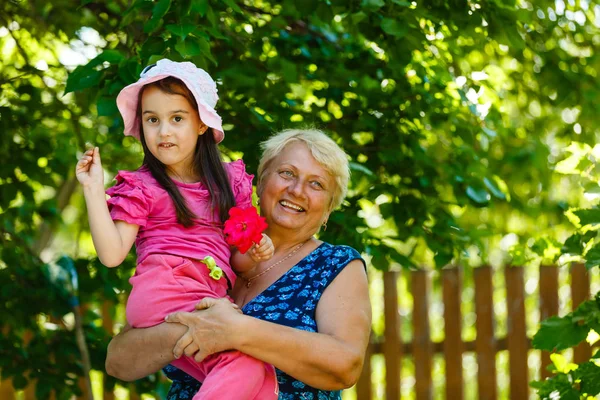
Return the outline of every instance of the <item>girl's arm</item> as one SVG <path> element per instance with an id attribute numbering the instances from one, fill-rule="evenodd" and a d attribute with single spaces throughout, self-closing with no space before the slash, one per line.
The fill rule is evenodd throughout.
<path id="1" fill-rule="evenodd" d="M 238 274 L 244 274 L 254 269 L 259 262 L 271 259 L 274 253 L 274 246 L 269 236 L 264 233 L 260 242 L 254 245 L 244 254 L 240 253 L 236 248 L 232 248 L 232 255 L 230 261 L 233 270 Z"/>
<path id="2" fill-rule="evenodd" d="M 337 390 L 350 387 L 358 380 L 369 340 L 371 317 L 371 312 L 366 274 L 363 265 L 358 259 L 345 267 L 325 291 L 317 306 L 316 313 L 318 333 L 304 331 L 238 314 L 226 299 L 205 299 L 199 305 L 207 310 L 197 313 L 178 312 L 167 316 L 167 322 L 178 322 L 188 326 L 188 331 L 178 342 L 174 350 L 176 356 L 183 354 L 196 356 L 197 361 L 210 354 L 228 349 L 235 349 L 271 364 L 304 383 L 323 390 Z"/>
<path id="3" fill-rule="evenodd" d="M 108 210 L 104 188 L 104 179 L 99 150 L 96 146 L 95 148 L 86 151 L 77 164 L 76 173 L 78 179 L 82 186 L 88 212 L 88 218 L 93 241 L 96 251 L 101 262 L 108 267 L 115 267 L 121 264 L 130 250 L 135 240 L 139 226 L 121 221 L 113 221 Z"/>

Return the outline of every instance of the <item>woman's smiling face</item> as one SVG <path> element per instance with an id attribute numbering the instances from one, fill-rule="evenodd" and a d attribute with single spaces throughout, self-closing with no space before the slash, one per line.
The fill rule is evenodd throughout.
<path id="1" fill-rule="evenodd" d="M 262 180 L 260 191 L 261 212 L 266 218 L 271 228 L 279 228 L 288 229 L 311 236 L 316 233 L 329 216 L 332 197 L 335 181 L 331 175 L 312 155 L 308 147 L 303 142 L 295 141 L 288 144 L 281 153 L 270 162 Z"/>

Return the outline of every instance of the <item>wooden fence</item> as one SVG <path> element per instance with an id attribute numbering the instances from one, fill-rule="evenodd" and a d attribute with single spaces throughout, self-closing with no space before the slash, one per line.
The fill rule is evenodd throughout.
<path id="1" fill-rule="evenodd" d="M 398 283 L 401 272 L 385 272 L 383 276 L 385 329 L 382 338 L 373 338 L 368 350 L 367 361 L 372 355 L 381 354 L 385 360 L 385 399 L 401 399 L 401 367 L 403 359 L 410 359 L 414 366 L 414 386 L 412 390 L 417 400 L 428 400 L 433 398 L 434 392 L 432 374 L 433 356 L 442 352 L 445 363 L 445 393 L 443 398 L 457 400 L 465 398 L 463 370 L 463 354 L 469 352 L 475 353 L 478 367 L 477 378 L 478 400 L 494 400 L 498 398 L 497 383 L 496 357 L 499 351 L 507 350 L 509 355 L 509 398 L 515 400 L 526 399 L 530 396 L 528 358 L 531 342 L 526 330 L 524 268 L 508 267 L 504 269 L 506 296 L 506 319 L 507 332 L 505 337 L 497 337 L 495 330 L 493 270 L 487 266 L 473 269 L 474 300 L 476 340 L 463 342 L 462 333 L 461 297 L 463 284 L 461 268 L 448 268 L 439 272 L 444 308 L 444 340 L 438 342 L 432 341 L 430 331 L 430 298 L 431 273 L 424 271 L 408 271 L 413 297 L 412 322 L 412 341 L 403 343 L 401 339 L 401 322 L 398 300 Z M 544 319 L 559 312 L 559 268 L 555 266 L 541 266 L 539 270 L 539 304 L 540 318 Z M 582 264 L 573 264 L 570 269 L 571 302 L 573 308 L 590 297 L 590 276 Z M 358 400 L 370 400 L 374 398 L 372 379 L 371 362 L 365 362 L 361 376 L 356 386 L 356 396 Z M 574 349 L 574 361 L 579 363 L 588 360 L 591 355 L 591 348 L 585 343 Z M 9 381 L 3 381 L 0 385 L 0 400 L 17 399 Z M 107 303 L 102 306 L 103 324 L 106 330 L 112 332 L 113 323 L 109 312 L 111 305 Z M 545 367 L 550 363 L 549 353 L 542 352 L 541 378 L 550 376 Z M 25 400 L 35 400 L 34 390 L 30 386 L 21 397 Z M 114 393 L 106 390 L 103 394 L 104 400 L 114 400 Z M 130 385 L 130 400 L 139 400 L 138 396 Z"/>
<path id="2" fill-rule="evenodd" d="M 443 398 L 457 400 L 465 398 L 463 371 L 463 353 L 474 352 L 477 362 L 477 400 L 494 400 L 498 398 L 496 360 L 497 352 L 508 350 L 509 388 L 509 399 L 515 400 L 528 399 L 531 393 L 529 382 L 532 378 L 529 373 L 528 358 L 531 347 L 531 339 L 527 335 L 525 300 L 524 267 L 508 267 L 504 269 L 506 296 L 506 337 L 498 337 L 495 333 L 495 321 L 493 295 L 493 270 L 488 266 L 473 269 L 476 340 L 463 342 L 462 333 L 461 294 L 462 272 L 460 268 L 443 269 L 440 273 L 444 311 L 444 339 L 440 342 L 432 342 L 430 332 L 429 297 L 430 273 L 423 271 L 410 271 L 410 278 L 413 296 L 412 322 L 413 338 L 411 342 L 403 343 L 400 336 L 401 321 L 397 301 L 398 297 L 397 286 L 400 272 L 384 272 L 384 306 L 385 328 L 382 339 L 373 339 L 368 351 L 367 359 L 376 354 L 382 354 L 385 359 L 385 399 L 401 399 L 401 363 L 404 358 L 410 358 L 414 366 L 414 383 L 413 392 L 417 400 L 428 400 L 433 398 L 432 364 L 434 354 L 442 352 L 445 364 L 445 391 Z M 555 266 L 541 266 L 539 270 L 539 310 L 541 320 L 559 313 L 559 268 Z M 590 276 L 583 264 L 574 264 L 569 268 L 572 309 L 590 297 Z M 356 389 L 358 400 L 372 400 L 373 394 L 371 363 L 366 361 Z M 581 363 L 591 358 L 591 347 L 583 342 L 573 352 L 574 362 Z M 549 376 L 546 366 L 550 364 L 549 352 L 542 352 L 541 363 L 541 379 Z"/>

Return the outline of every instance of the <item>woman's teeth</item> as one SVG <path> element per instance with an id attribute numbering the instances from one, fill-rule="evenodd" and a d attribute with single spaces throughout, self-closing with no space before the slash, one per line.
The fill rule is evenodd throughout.
<path id="1" fill-rule="evenodd" d="M 285 201 L 281 201 L 280 204 L 285 207 L 287 208 L 291 208 L 292 209 L 301 212 L 305 210 L 303 208 L 290 203 Z"/>

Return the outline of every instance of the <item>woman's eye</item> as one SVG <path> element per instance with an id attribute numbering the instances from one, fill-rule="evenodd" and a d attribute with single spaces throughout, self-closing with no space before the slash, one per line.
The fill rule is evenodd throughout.
<path id="1" fill-rule="evenodd" d="M 323 189 L 323 185 L 320 182 L 316 181 L 312 181 L 312 185 L 317 188 L 322 189 Z"/>
<path id="2" fill-rule="evenodd" d="M 290 171 L 288 170 L 284 170 L 280 172 L 280 174 L 286 177 L 292 177 L 293 175 L 294 174 Z"/>

